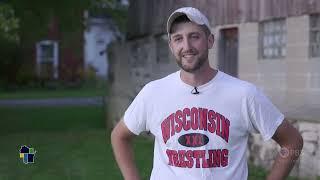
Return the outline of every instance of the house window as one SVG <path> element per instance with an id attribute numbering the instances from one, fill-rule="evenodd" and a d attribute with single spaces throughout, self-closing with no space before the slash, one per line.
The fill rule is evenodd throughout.
<path id="1" fill-rule="evenodd" d="M 259 48 L 260 50 L 259 55 L 260 59 L 275 59 L 282 58 L 286 56 L 286 26 L 285 19 L 276 19 L 278 20 L 273 20 L 262 22 L 259 27 Z"/>
<path id="2" fill-rule="evenodd" d="M 41 54 L 40 61 L 41 63 L 52 62 L 53 62 L 54 58 L 54 44 L 40 44 L 40 50 Z"/>
<path id="3" fill-rule="evenodd" d="M 309 53 L 310 57 L 320 57 L 320 14 L 310 15 L 310 40 Z"/>
<path id="4" fill-rule="evenodd" d="M 37 62 L 37 73 L 39 77 L 43 76 L 50 77 L 48 78 L 52 77 L 55 79 L 59 78 L 58 77 L 58 43 L 55 41 L 47 40 L 43 40 L 45 41 L 41 41 L 36 44 Z"/>

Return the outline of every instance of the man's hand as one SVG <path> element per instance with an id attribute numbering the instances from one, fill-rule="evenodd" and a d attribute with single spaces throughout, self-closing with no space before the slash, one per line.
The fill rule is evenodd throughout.
<path id="1" fill-rule="evenodd" d="M 295 128 L 285 119 L 282 123 L 277 129 L 275 133 L 272 138 L 281 146 L 281 149 L 277 156 L 270 172 L 267 178 L 267 180 L 282 180 L 286 178 L 290 172 L 294 165 L 296 160 L 297 160 L 300 155 L 303 145 L 303 140 L 300 134 L 296 128 Z"/>
<path id="2" fill-rule="evenodd" d="M 122 119 L 121 119 L 117 125 L 116 125 L 111 134 L 111 141 L 115 157 L 119 167 L 125 180 L 140 180 L 137 168 L 134 162 L 133 148 L 132 148 L 131 144 L 132 140 L 135 135 L 127 128 Z"/>

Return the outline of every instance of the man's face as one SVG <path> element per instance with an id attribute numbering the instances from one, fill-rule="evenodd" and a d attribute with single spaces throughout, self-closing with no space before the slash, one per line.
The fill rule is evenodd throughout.
<path id="1" fill-rule="evenodd" d="M 201 68 L 205 63 L 208 59 L 208 53 L 209 49 L 213 47 L 213 35 L 207 36 L 202 27 L 192 22 L 185 22 L 183 23 L 179 23 L 174 25 L 173 33 L 170 34 L 170 38 L 169 45 L 172 52 L 176 59 L 177 63 L 180 67 L 182 69 L 187 72 L 195 72 Z"/>

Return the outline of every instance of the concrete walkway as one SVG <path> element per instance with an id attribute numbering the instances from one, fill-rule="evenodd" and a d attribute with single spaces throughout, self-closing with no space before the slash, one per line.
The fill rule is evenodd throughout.
<path id="1" fill-rule="evenodd" d="M 6 107 L 25 106 L 102 106 L 104 103 L 104 98 L 102 97 L 82 97 L 80 98 L 58 98 L 38 99 L 30 99 L 20 100 L 22 99 L 16 100 L 0 100 L 0 107 Z"/>

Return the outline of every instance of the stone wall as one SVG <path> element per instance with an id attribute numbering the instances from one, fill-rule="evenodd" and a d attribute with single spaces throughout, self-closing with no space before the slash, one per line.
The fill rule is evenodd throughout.
<path id="1" fill-rule="evenodd" d="M 291 173 L 292 176 L 297 176 L 303 178 L 316 179 L 317 176 L 320 176 L 320 130 L 320 123 L 316 122 L 304 121 L 296 121 L 292 123 L 299 131 L 301 133 L 304 140 L 304 146 L 302 151 L 300 157 L 296 163 Z M 250 138 L 248 147 L 249 151 L 249 160 L 256 165 L 264 167 L 267 169 L 270 169 L 275 157 L 279 151 L 279 146 L 273 141 L 264 142 L 261 136 L 257 134 L 253 134 Z M 298 153 L 296 152 L 288 152 L 291 153 Z"/>
<path id="2" fill-rule="evenodd" d="M 320 120 L 320 112 L 316 114 L 312 112 L 308 113 L 297 113 L 297 110 L 301 111 L 308 112 L 313 108 L 320 110 L 320 58 L 309 58 L 309 16 L 299 16 L 295 17 L 290 17 L 286 19 L 287 33 L 286 57 L 279 59 L 259 59 L 258 50 L 259 23 L 247 23 L 222 26 L 217 26 L 215 29 L 216 39 L 219 39 L 219 33 L 221 29 L 233 27 L 237 27 L 239 30 L 239 48 L 238 52 L 239 72 L 239 78 L 253 83 L 265 91 L 276 105 L 287 115 L 295 119 L 307 119 Z M 214 53 L 211 58 L 211 64 L 217 65 L 218 44 L 216 43 Z"/>
<path id="3" fill-rule="evenodd" d="M 109 52 L 110 66 L 110 78 L 111 76 L 110 85 L 111 85 L 110 94 L 108 98 L 108 109 L 109 113 L 107 114 L 109 126 L 111 129 L 115 123 L 122 117 L 125 110 L 145 84 L 153 80 L 161 78 L 179 69 L 178 68 L 167 44 L 167 35 L 162 36 L 152 36 L 143 38 L 136 40 L 123 43 L 116 43 L 112 45 Z"/>

